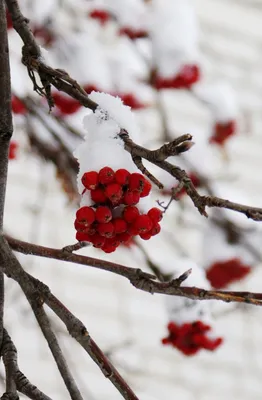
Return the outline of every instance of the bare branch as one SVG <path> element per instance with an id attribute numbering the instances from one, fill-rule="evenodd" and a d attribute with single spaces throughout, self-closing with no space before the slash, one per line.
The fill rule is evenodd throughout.
<path id="1" fill-rule="evenodd" d="M 152 294 L 157 293 L 161 294 L 185 297 L 195 300 L 220 300 L 226 302 L 234 302 L 251 304 L 256 305 L 262 305 L 262 294 L 260 293 L 233 291 L 207 290 L 195 287 L 179 286 L 190 271 L 186 271 L 182 276 L 167 282 L 158 282 L 154 280 L 155 276 L 144 272 L 140 269 L 137 269 L 89 257 L 81 256 L 76 254 L 64 252 L 58 249 L 53 249 L 24 242 L 8 237 L 6 237 L 12 249 L 24 254 L 37 255 L 42 257 L 58 259 L 104 270 L 115 273 L 129 279 L 132 285 L 138 289 Z M 27 280 L 32 278 L 27 274 Z M 20 282 L 15 277 L 12 278 Z M 1 262 L 1 253 L 0 260 Z"/>
<path id="2" fill-rule="evenodd" d="M 24 254 L 35 255 L 43 257 L 66 261 L 97 268 L 99 269 L 108 271 L 127 278 L 131 281 L 138 279 L 155 279 L 154 275 L 143 272 L 139 269 L 131 268 L 111 262 L 89 257 L 84 256 L 76 254 L 66 251 L 63 249 L 54 249 L 42 246 L 32 244 L 25 242 L 6 236 L 6 238 L 11 248 L 16 251 L 20 252 Z"/>
<path id="3" fill-rule="evenodd" d="M 1 354 L 3 359 L 4 367 L 5 365 L 6 381 L 6 391 L 5 395 L 7 396 L 8 394 L 8 398 L 17 399 L 19 398 L 17 394 L 16 387 L 15 376 L 17 368 L 17 352 L 15 347 L 5 329 L 3 331 L 3 341 L 1 350 Z"/>
<path id="4" fill-rule="evenodd" d="M 31 306 L 36 318 L 38 323 L 47 342 L 64 382 L 72 400 L 84 400 L 79 390 L 69 369 L 58 342 L 56 337 L 51 327 L 50 322 L 43 308 L 42 304 L 42 300 L 37 296 L 32 296 L 29 292 L 24 292 Z"/>
<path id="5" fill-rule="evenodd" d="M 28 397 L 34 400 L 51 400 L 51 398 L 46 395 L 37 388 L 36 386 L 32 385 L 22 372 L 19 369 L 17 362 L 17 350 L 15 346 L 6 329 L 4 329 L 3 334 L 3 345 L 1 351 L 3 358 L 4 364 L 11 363 L 12 367 L 11 369 L 12 373 L 12 377 L 15 382 L 17 390 L 24 394 Z"/>
<path id="6" fill-rule="evenodd" d="M 102 372 L 114 385 L 126 400 L 138 400 L 138 399 L 126 382 L 105 356 L 97 345 L 90 337 L 83 323 L 76 318 L 62 303 L 51 294 L 50 290 L 47 286 L 24 271 L 19 262 L 11 251 L 5 239 L 0 236 L 0 267 L 5 274 L 15 280 L 19 284 L 26 296 L 32 306 L 36 307 L 32 299 L 44 302 L 54 311 L 65 324 L 71 335 L 78 341 L 100 368 Z M 48 326 L 46 327 L 46 322 L 42 312 L 42 308 L 34 308 L 33 310 L 35 313 L 38 321 L 42 324 L 41 328 L 46 336 L 47 334 Z M 62 251 L 62 253 L 71 256 L 75 255 L 71 253 Z M 45 333 L 43 328 L 45 325 Z"/>
<path id="7" fill-rule="evenodd" d="M 11 105 L 11 85 L 10 76 L 9 53 L 7 34 L 5 3 L 4 0 L 0 0 L 0 236 L 3 232 L 3 220 L 6 188 L 8 164 L 9 144 L 13 131 Z M 2 273 L 0 273 L 0 345 L 1 347 L 3 336 L 3 324 L 4 302 L 4 277 Z"/>

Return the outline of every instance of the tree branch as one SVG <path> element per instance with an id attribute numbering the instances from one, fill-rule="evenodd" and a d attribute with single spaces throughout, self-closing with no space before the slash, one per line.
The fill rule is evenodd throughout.
<path id="1" fill-rule="evenodd" d="M 51 327 L 50 322 L 46 314 L 42 305 L 42 300 L 38 296 L 36 292 L 36 296 L 29 293 L 25 292 L 26 297 L 30 304 L 34 313 L 38 323 L 47 342 L 64 382 L 72 400 L 84 400 L 68 367 L 67 363 L 63 355 L 60 347 L 56 337 Z"/>
<path id="2" fill-rule="evenodd" d="M 13 131 L 11 105 L 11 83 L 10 76 L 9 53 L 7 34 L 6 13 L 4 0 L 0 0 L 0 235 L 3 234 L 3 220 L 6 188 L 8 164 L 9 144 Z M 4 278 L 3 273 L 0 273 L 0 345 L 1 347 L 3 336 L 3 326 L 4 304 Z"/>
<path id="3" fill-rule="evenodd" d="M 207 290 L 195 287 L 179 286 L 184 279 L 179 278 L 166 282 L 159 282 L 155 281 L 155 276 L 142 271 L 141 269 L 132 268 L 110 262 L 89 257 L 82 256 L 72 253 L 65 252 L 62 250 L 49 248 L 42 246 L 35 245 L 12 238 L 6 237 L 9 244 L 13 250 L 20 252 L 24 254 L 35 255 L 42 257 L 51 258 L 93 267 L 115 273 L 128 279 L 133 286 L 141 290 L 152 294 L 157 293 L 161 294 L 185 297 L 195 300 L 220 300 L 226 302 L 234 302 L 251 304 L 256 305 L 262 305 L 262 294 L 249 292 L 233 291 Z M 26 275 L 29 280 L 32 278 L 29 274 Z"/>
<path id="4" fill-rule="evenodd" d="M 51 400 L 51 398 L 46 395 L 37 388 L 36 386 L 32 385 L 22 372 L 19 369 L 17 362 L 17 350 L 13 342 L 6 329 L 4 329 L 3 334 L 3 345 L 1 351 L 3 358 L 4 364 L 11 363 L 11 367 L 10 372 L 12 372 L 11 376 L 14 381 L 17 388 L 20 392 L 24 394 L 28 397 L 34 400 Z"/>
<path id="5" fill-rule="evenodd" d="M 166 157 L 188 150 L 191 146 L 190 141 L 192 137 L 189 134 L 187 139 L 182 140 L 186 135 L 176 139 L 169 144 L 162 146 L 159 150 L 151 151 L 134 143 L 129 137 L 126 131 L 122 129 L 119 135 L 125 143 L 125 149 L 131 154 L 132 158 L 139 162 L 140 168 L 142 163 L 142 159 L 145 159 L 166 171 L 182 183 L 188 195 L 201 215 L 207 216 L 205 207 L 216 207 L 229 209 L 239 212 L 256 221 L 262 221 L 262 209 L 239 204 L 220 198 L 212 196 L 200 196 L 185 171 L 180 168 L 165 161 Z M 63 91 L 80 102 L 84 106 L 94 111 L 99 106 L 95 102 L 89 99 L 83 88 L 63 70 L 54 69 L 45 64 L 39 48 L 32 33 L 29 28 L 28 21 L 22 14 L 16 0 L 6 0 L 7 5 L 13 22 L 14 27 L 24 42 L 23 55 L 22 61 L 28 67 L 29 75 L 36 86 L 34 75 L 35 70 L 39 75 L 41 80 L 55 87 L 59 90 Z M 46 85 L 42 88 L 37 87 L 36 90 L 42 94 L 44 93 L 50 105 L 50 93 L 46 91 Z M 180 152 L 174 151 L 175 143 L 181 140 L 181 144 Z M 162 184 L 153 177 L 157 185 L 161 188 Z M 146 172 L 152 177 L 148 171 Z"/>
<path id="6" fill-rule="evenodd" d="M 17 259 L 12 252 L 5 239 L 0 236 L 0 267 L 5 274 L 16 281 L 20 286 L 30 303 L 31 305 L 31 299 L 38 299 L 47 304 L 58 316 L 65 324 L 70 333 L 80 344 L 97 364 L 103 373 L 114 385 L 126 400 L 138 400 L 138 399 L 132 390 L 95 343 L 90 337 L 83 323 L 76 318 L 61 302 L 52 295 L 49 288 L 44 284 L 25 272 Z M 71 255 L 71 253 L 61 251 L 65 254 Z"/>
<path id="7" fill-rule="evenodd" d="M 3 359 L 4 367 L 5 365 L 6 381 L 6 392 L 5 394 L 10 398 L 17 399 L 19 398 L 17 394 L 15 376 L 17 368 L 17 352 L 15 347 L 10 339 L 9 335 L 8 335 L 6 330 L 4 328 L 3 333 L 3 342 L 1 350 L 1 354 Z"/>

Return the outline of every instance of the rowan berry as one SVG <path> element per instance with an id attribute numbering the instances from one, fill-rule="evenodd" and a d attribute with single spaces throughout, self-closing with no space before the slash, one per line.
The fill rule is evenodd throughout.
<path id="1" fill-rule="evenodd" d="M 110 201 L 114 204 L 115 204 L 121 199 L 122 195 L 123 194 L 122 189 L 120 185 L 116 183 L 112 183 L 108 185 L 105 190 L 105 194 Z"/>
<path id="2" fill-rule="evenodd" d="M 158 208 L 154 207 L 149 210 L 147 214 L 154 223 L 158 223 L 162 219 L 163 215 L 162 211 Z"/>
<path id="3" fill-rule="evenodd" d="M 142 192 L 140 193 L 140 197 L 144 197 L 148 196 L 150 192 L 152 187 L 151 183 L 147 180 L 145 178 L 144 186 Z"/>
<path id="4" fill-rule="evenodd" d="M 109 207 L 105 206 L 100 206 L 96 209 L 95 214 L 95 219 L 100 223 L 104 223 L 109 222 L 112 218 L 112 213 Z"/>
<path id="5" fill-rule="evenodd" d="M 82 183 L 86 189 L 92 190 L 96 189 L 96 188 L 98 184 L 98 173 L 95 171 L 91 171 L 84 173 L 81 180 L 82 182 Z"/>
<path id="6" fill-rule="evenodd" d="M 120 218 L 115 218 L 112 222 L 114 226 L 114 230 L 116 234 L 120 234 L 126 232 L 127 230 L 127 223 L 124 219 Z"/>
<path id="7" fill-rule="evenodd" d="M 97 233 L 92 236 L 91 236 L 90 240 L 92 243 L 94 247 L 99 248 L 103 247 L 103 246 L 105 243 L 105 237 L 102 236 Z"/>
<path id="8" fill-rule="evenodd" d="M 137 190 L 141 193 L 142 192 L 144 187 L 145 179 L 143 175 L 139 173 L 132 173 L 129 178 L 129 185 L 128 185 L 130 190 L 132 191 Z"/>
<path id="9" fill-rule="evenodd" d="M 137 229 L 139 234 L 148 232 L 152 229 L 153 225 L 153 223 L 150 218 L 146 215 L 141 215 L 135 220 L 134 224 L 134 228 Z"/>
<path id="10" fill-rule="evenodd" d="M 85 206 L 83 207 L 81 207 L 78 211 L 77 209 L 76 216 L 77 222 L 86 226 L 89 226 L 94 222 L 95 218 L 95 214 L 94 210 L 91 207 Z"/>
<path id="11" fill-rule="evenodd" d="M 111 221 L 107 223 L 101 223 L 97 225 L 97 231 L 101 236 L 108 237 L 108 238 L 113 236 L 114 234 L 114 226 Z"/>
<path id="12" fill-rule="evenodd" d="M 145 240 L 149 240 L 151 237 L 152 236 L 150 232 L 144 232 L 146 233 L 142 233 L 139 235 L 141 239 Z"/>
<path id="13" fill-rule="evenodd" d="M 100 170 L 98 175 L 98 179 L 101 184 L 106 185 L 113 182 L 114 180 L 114 176 L 115 174 L 112 168 L 108 167 L 105 167 Z"/>
<path id="14" fill-rule="evenodd" d="M 123 218 L 127 221 L 125 222 L 132 223 L 140 214 L 138 208 L 133 206 L 127 206 L 126 208 L 125 206 L 123 213 Z"/>
<path id="15" fill-rule="evenodd" d="M 139 230 L 138 229 L 135 225 L 135 223 L 134 223 L 130 225 L 129 224 L 127 231 L 130 235 L 135 236 L 139 234 Z"/>
<path id="16" fill-rule="evenodd" d="M 153 226 L 153 227 L 150 232 L 151 236 L 154 236 L 158 234 L 161 230 L 161 225 L 160 227 L 159 223 L 155 223 Z"/>
<path id="17" fill-rule="evenodd" d="M 121 185 L 127 185 L 129 181 L 130 173 L 125 169 L 118 169 L 115 173 L 115 181 Z"/>
<path id="18" fill-rule="evenodd" d="M 111 246 L 110 247 L 112 246 L 116 248 L 117 247 L 120 245 L 120 241 L 119 241 L 118 237 L 114 237 L 110 238 L 107 238 L 105 242 L 106 247 L 107 246 Z"/>
<path id="19" fill-rule="evenodd" d="M 76 238 L 79 242 L 80 241 L 90 242 L 90 236 L 87 234 L 83 232 L 76 232 Z"/>
<path id="20" fill-rule="evenodd" d="M 132 237 L 132 235 L 128 234 L 130 233 L 125 232 L 123 233 L 122 233 L 118 235 L 117 234 L 117 239 L 118 239 L 120 243 L 125 243 L 129 241 Z"/>
<path id="21" fill-rule="evenodd" d="M 98 188 L 97 189 L 91 190 L 91 199 L 96 203 L 100 204 L 102 203 L 106 203 L 107 199 L 107 198 L 105 194 L 102 189 Z"/>
<path id="22" fill-rule="evenodd" d="M 105 245 L 101 248 L 105 253 L 111 253 L 115 251 L 116 249 L 116 247 L 115 246 Z"/>
<path id="23" fill-rule="evenodd" d="M 129 190 L 124 194 L 123 199 L 124 204 L 132 206 L 138 203 L 140 199 L 140 195 L 138 191 L 131 191 Z"/>
<path id="24" fill-rule="evenodd" d="M 74 222 L 74 226 L 76 230 L 80 232 L 85 230 L 86 226 L 83 224 L 82 224 L 76 219 Z"/>

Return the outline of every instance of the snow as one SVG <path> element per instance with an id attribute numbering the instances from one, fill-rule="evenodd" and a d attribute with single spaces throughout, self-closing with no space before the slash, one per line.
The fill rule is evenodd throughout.
<path id="1" fill-rule="evenodd" d="M 84 127 L 87 132 L 84 143 L 83 141 L 74 153 L 79 162 L 78 186 L 80 195 L 84 189 L 81 179 L 84 173 L 90 171 L 97 171 L 106 166 L 110 167 L 114 170 L 122 168 L 126 169 L 130 172 L 140 172 L 134 163 L 129 153 L 124 148 L 124 141 L 118 136 L 120 132 L 121 128 L 126 129 L 131 138 L 140 136 L 140 130 L 130 107 L 123 105 L 121 99 L 108 94 L 96 92 L 91 92 L 90 99 L 98 103 L 99 105 L 95 112 L 87 115 L 84 119 Z M 92 204 L 88 191 L 82 198 L 81 205 L 88 205 Z M 142 198 L 139 203 L 139 208 L 143 209 L 147 209 L 149 202 L 147 198 Z"/>
<path id="2" fill-rule="evenodd" d="M 152 41 L 154 60 L 156 66 L 159 73 L 162 77 L 174 77 L 184 63 L 196 63 L 198 58 L 197 37 L 198 33 L 197 22 L 191 0 L 157 0 L 153 2 L 153 21 L 151 27 L 150 34 Z"/>
<path id="3" fill-rule="evenodd" d="M 201 82 L 194 85 L 192 89 L 197 96 L 202 101 L 208 106 L 215 121 L 224 123 L 237 118 L 238 112 L 236 97 L 234 92 L 232 88 L 226 83 L 222 81 L 218 82 L 207 84 Z"/>

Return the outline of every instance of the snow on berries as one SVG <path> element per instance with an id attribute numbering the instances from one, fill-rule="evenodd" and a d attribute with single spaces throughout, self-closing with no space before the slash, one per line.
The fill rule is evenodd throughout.
<path id="1" fill-rule="evenodd" d="M 162 211 L 154 207 L 150 209 L 148 198 L 152 187 L 150 182 L 135 166 L 129 153 L 125 151 L 123 142 L 119 135 L 122 128 L 127 130 L 130 135 L 137 138 L 140 134 L 139 129 L 130 108 L 124 105 L 120 99 L 107 94 L 92 92 L 90 98 L 100 105 L 95 112 L 84 118 L 84 125 L 88 132 L 86 139 L 79 147 L 76 152 L 80 168 L 78 179 L 78 186 L 81 197 L 81 206 L 76 213 L 75 227 L 77 240 L 90 242 L 93 246 L 107 253 L 113 252 L 121 244 L 129 243 L 135 235 L 147 241 L 161 231 L 159 223 L 162 218 Z"/>

